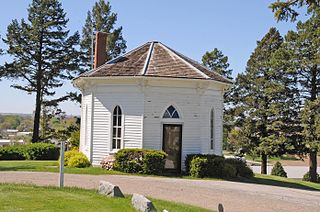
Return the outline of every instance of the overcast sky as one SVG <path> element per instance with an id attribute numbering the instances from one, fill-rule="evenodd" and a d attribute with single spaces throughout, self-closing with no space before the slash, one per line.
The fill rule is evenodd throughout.
<path id="1" fill-rule="evenodd" d="M 273 1 L 269 0 L 258 1 L 254 0 L 231 1 L 205 0 L 192 1 L 190 0 L 164 0 L 160 1 L 144 0 L 127 1 L 121 0 L 110 1 L 114 12 L 118 13 L 118 20 L 117 25 L 123 27 L 123 35 L 127 42 L 127 51 L 140 45 L 148 41 L 157 40 L 186 55 L 200 62 L 203 53 L 209 51 L 216 47 L 221 50 L 228 56 L 231 67 L 234 71 L 233 76 L 245 70 L 247 60 L 254 49 L 256 45 L 256 41 L 261 39 L 268 31 L 270 27 L 277 27 L 283 36 L 289 29 L 295 29 L 295 24 L 284 22 L 277 23 L 274 19 L 271 11 L 267 6 Z M 3 79 L 0 83 L 0 113 L 32 113 L 35 102 L 33 95 L 27 95 L 25 92 L 9 87 L 13 83 Z M 4 38 L 8 24 L 14 19 L 27 18 L 27 8 L 31 1 L 29 0 L 11 0 L 1 2 L 0 13 L 0 36 Z M 69 0 L 65 0 L 61 2 L 70 20 L 68 26 L 71 32 L 80 31 L 84 23 L 87 11 L 91 9 L 95 1 L 91 0 L 73 1 Z M 62 109 L 69 114 L 79 115 L 80 111 L 79 105 L 70 102 L 61 104 Z M 59 90 L 56 95 L 61 95 L 74 89 L 69 81 L 68 84 Z M 0 65 L 9 59 L 8 56 L 0 56 Z M 0 47 L 7 48 L 2 41 L 0 41 Z"/>

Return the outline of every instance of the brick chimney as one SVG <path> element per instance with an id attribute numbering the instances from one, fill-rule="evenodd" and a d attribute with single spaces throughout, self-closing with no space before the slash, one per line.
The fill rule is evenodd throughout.
<path id="1" fill-rule="evenodd" d="M 106 45 L 107 33 L 101 32 L 97 32 L 96 35 L 95 51 L 94 64 L 94 69 L 95 69 L 102 65 L 106 62 Z"/>

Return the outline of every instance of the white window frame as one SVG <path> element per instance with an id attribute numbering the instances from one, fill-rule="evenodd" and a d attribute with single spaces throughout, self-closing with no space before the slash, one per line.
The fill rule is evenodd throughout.
<path id="1" fill-rule="evenodd" d="M 124 132 L 123 123 L 124 115 L 123 117 L 123 112 L 122 108 L 118 105 L 116 105 L 113 110 L 112 113 L 111 126 L 112 124 L 111 131 L 111 148 L 113 152 L 117 151 L 123 147 L 122 142 L 123 144 L 123 136 Z M 120 116 L 119 113 L 119 111 L 116 111 L 117 113 L 115 114 L 115 110 L 118 108 L 120 111 Z M 114 138 L 116 140 L 115 147 L 113 144 Z M 114 119 L 116 119 L 116 125 L 114 125 Z M 119 116 L 121 117 L 120 124 L 119 121 Z M 116 128 L 115 135 L 114 137 L 114 131 Z M 119 131 L 120 128 L 120 136 L 118 135 Z M 118 142 L 120 139 L 120 143 L 118 146 Z"/>

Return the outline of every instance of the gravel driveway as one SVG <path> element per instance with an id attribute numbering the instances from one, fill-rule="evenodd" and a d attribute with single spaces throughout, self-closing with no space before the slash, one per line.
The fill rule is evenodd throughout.
<path id="1" fill-rule="evenodd" d="M 257 211 L 261 212 L 266 211 L 288 212 L 301 211 L 320 211 L 320 192 L 270 186 L 223 181 L 211 180 L 195 180 L 155 177 L 126 176 L 110 175 L 87 175 L 65 174 L 65 186 L 75 186 L 85 188 L 97 188 L 100 180 L 105 180 L 120 186 L 123 192 L 128 194 L 137 193 L 160 199 L 185 203 L 219 211 L 217 206 L 221 203 L 225 212 L 242 211 Z M 0 172 L 0 182 L 15 183 L 25 183 L 41 185 L 58 185 L 58 173 L 30 172 Z"/>

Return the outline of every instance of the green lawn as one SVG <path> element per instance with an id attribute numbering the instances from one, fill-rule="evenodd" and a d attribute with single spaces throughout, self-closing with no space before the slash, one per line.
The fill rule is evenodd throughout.
<path id="1" fill-rule="evenodd" d="M 76 188 L 67 188 L 61 189 L 54 187 L 42 187 L 27 185 L 4 184 L 0 184 L 0 211 L 79 211 L 131 211 L 135 211 L 131 204 L 130 195 L 125 198 L 108 198 L 99 194 L 95 191 Z M 182 204 L 159 200 L 151 199 L 158 211 L 163 211 L 163 209 L 167 209 L 169 211 L 180 211 L 193 212 L 210 211 L 208 210 L 183 204 Z"/>
<path id="2" fill-rule="evenodd" d="M 43 172 L 59 172 L 59 163 L 56 161 L 27 161 L 22 160 L 20 161 L 0 161 L 0 171 L 24 171 Z M 110 171 L 103 169 L 99 167 L 77 168 L 71 168 L 65 167 L 65 173 L 80 174 L 102 175 L 103 174 L 113 174 L 122 175 L 126 173 L 124 173 L 116 171 Z"/>
<path id="3" fill-rule="evenodd" d="M 267 175 L 256 174 L 253 179 L 246 179 L 244 178 L 232 180 L 234 181 L 259 184 L 287 187 L 300 189 L 315 190 L 320 190 L 320 183 L 316 183 L 306 182 L 301 180 L 291 179 Z M 24 171 L 47 172 L 59 172 L 58 161 L 0 161 L 0 171 Z M 126 173 L 115 171 L 108 171 L 98 167 L 78 168 L 69 168 L 65 167 L 65 173 L 84 174 L 88 174 L 97 175 L 106 174 L 131 175 Z M 189 176 L 182 176 L 179 178 L 184 178 L 198 180 Z M 205 180 L 222 180 L 220 179 L 210 179 Z"/>

